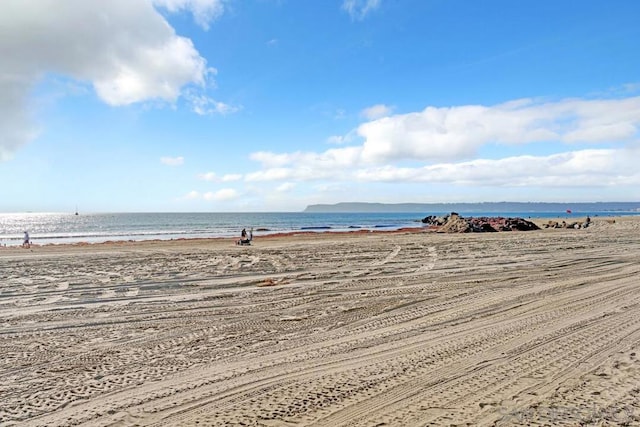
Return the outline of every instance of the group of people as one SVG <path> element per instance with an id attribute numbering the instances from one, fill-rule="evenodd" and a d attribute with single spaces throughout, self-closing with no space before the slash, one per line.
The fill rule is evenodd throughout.
<path id="1" fill-rule="evenodd" d="M 250 245 L 252 240 L 253 240 L 253 228 L 251 228 L 248 235 L 247 234 L 246 228 L 243 228 L 241 232 L 241 239 L 237 241 L 236 242 L 237 245 Z"/>
<path id="2" fill-rule="evenodd" d="M 253 239 L 253 228 L 250 229 L 248 235 L 246 229 L 247 228 L 243 228 L 241 232 L 241 239 L 235 242 L 238 245 L 250 245 Z M 25 248 L 30 248 L 31 244 L 30 237 L 28 231 L 24 231 L 24 235 L 22 247 Z"/>

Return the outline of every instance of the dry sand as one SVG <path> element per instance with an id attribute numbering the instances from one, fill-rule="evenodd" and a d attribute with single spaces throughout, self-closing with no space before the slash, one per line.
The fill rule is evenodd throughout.
<path id="1" fill-rule="evenodd" d="M 326 234 L 258 238 L 251 247 L 242 247 L 224 239 L 0 249 L 0 425 L 176 426 L 211 425 L 312 426 L 640 425 L 640 218 L 619 218 L 614 225 L 598 218 L 590 229 L 453 235 L 421 232 Z"/>

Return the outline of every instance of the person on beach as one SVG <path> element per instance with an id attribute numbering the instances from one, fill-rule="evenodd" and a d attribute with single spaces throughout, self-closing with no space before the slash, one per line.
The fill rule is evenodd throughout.
<path id="1" fill-rule="evenodd" d="M 237 245 L 250 245 L 253 237 L 253 229 L 251 229 L 249 238 L 247 238 L 247 233 L 245 228 L 243 228 L 241 234 L 241 239 L 237 241 L 236 242 Z"/>
<path id="2" fill-rule="evenodd" d="M 24 237 L 22 247 L 26 248 L 30 248 L 30 237 L 28 231 L 24 231 Z"/>

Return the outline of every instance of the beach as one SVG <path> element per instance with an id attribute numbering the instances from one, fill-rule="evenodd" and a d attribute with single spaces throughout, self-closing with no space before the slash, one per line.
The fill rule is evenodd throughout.
<path id="1" fill-rule="evenodd" d="M 614 218 L 595 218 L 587 229 L 542 229 L 537 231 L 451 234 L 418 229 L 383 232 L 293 233 L 256 238 L 251 246 L 237 246 L 233 238 L 194 239 L 0 248 L 0 426 L 359 426 L 640 425 L 640 216 Z"/>

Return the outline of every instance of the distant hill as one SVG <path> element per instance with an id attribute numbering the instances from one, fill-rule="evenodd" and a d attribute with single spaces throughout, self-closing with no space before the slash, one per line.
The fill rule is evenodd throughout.
<path id="1" fill-rule="evenodd" d="M 307 206 L 303 212 L 316 213 L 334 213 L 355 212 L 359 213 L 374 212 L 386 213 L 401 212 L 434 213 L 462 212 L 467 213 L 479 212 L 492 213 L 511 212 L 518 213 L 555 212 L 564 213 L 567 209 L 577 212 L 640 212 L 640 202 L 607 202 L 575 203 L 519 202 L 495 202 L 473 203 L 406 203 L 392 204 L 357 202 L 343 202 L 334 204 L 316 204 Z"/>

